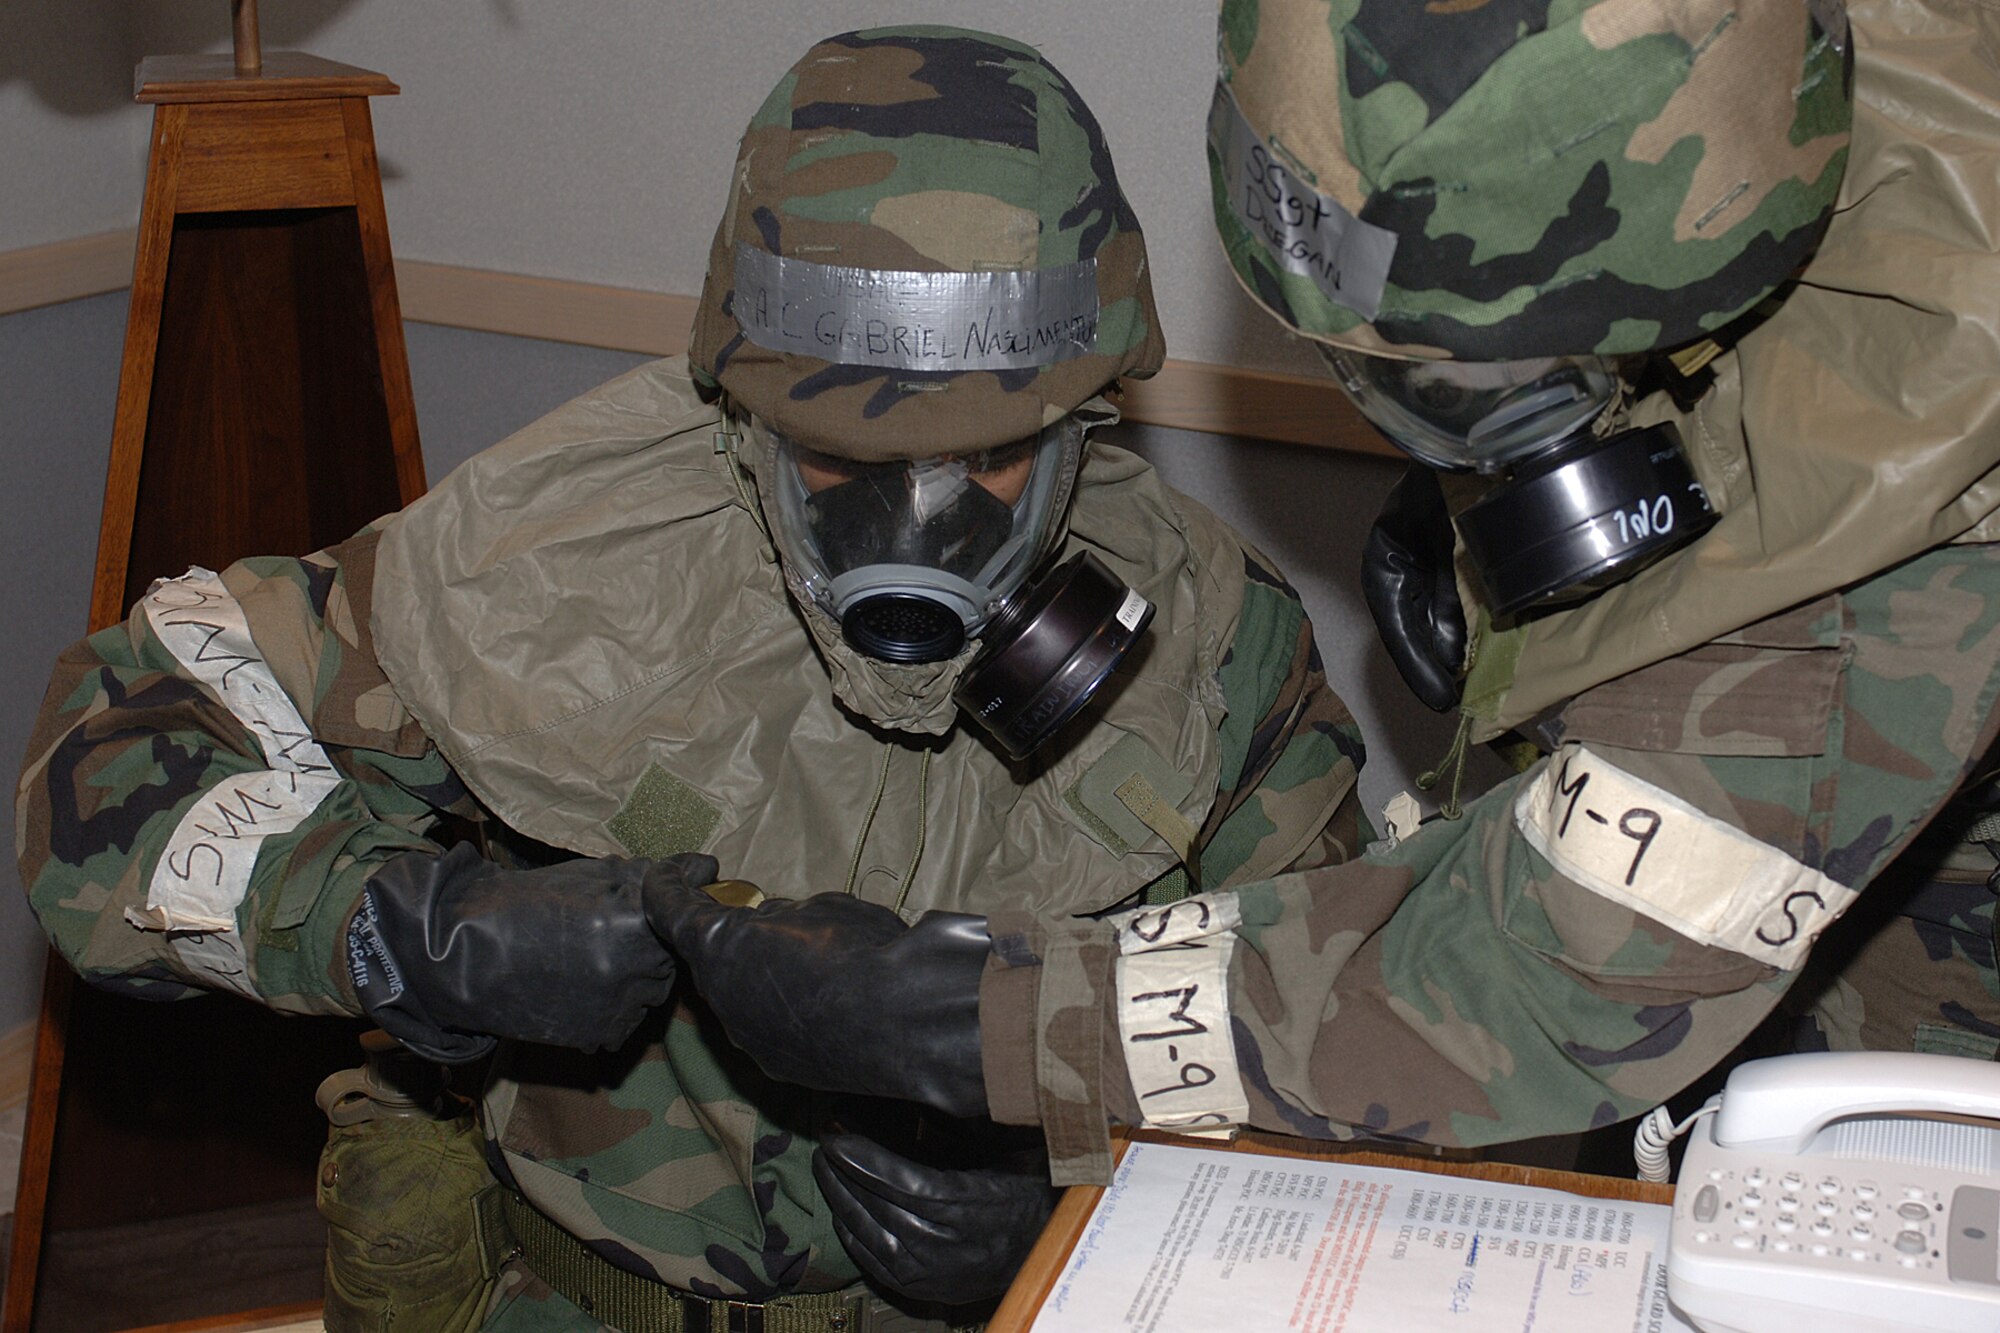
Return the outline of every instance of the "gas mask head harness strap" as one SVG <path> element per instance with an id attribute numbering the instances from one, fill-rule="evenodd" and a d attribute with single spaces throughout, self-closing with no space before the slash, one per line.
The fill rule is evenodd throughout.
<path id="1" fill-rule="evenodd" d="M 865 462 L 807 447 L 753 417 L 750 430 L 757 446 L 773 539 L 804 601 L 839 624 L 844 643 L 869 659 L 899 667 L 942 662 L 959 655 L 969 640 L 981 642 L 953 697 L 1017 759 L 1033 750 L 1080 709 L 1145 630 L 1154 608 L 1086 551 L 1049 570 L 1050 555 L 1059 547 L 1086 436 L 1082 417 L 1068 413 L 1033 436 L 979 451 Z"/>
<path id="2" fill-rule="evenodd" d="M 1439 471 L 1476 473 L 1491 483 L 1485 494 L 1457 514 L 1454 522 L 1495 615 L 1581 600 L 1692 542 L 1719 519 L 1689 464 L 1678 431 L 1669 423 L 1634 429 L 1607 429 L 1621 397 L 1619 374 L 1610 359 L 1593 356 L 1544 357 L 1504 362 L 1417 361 L 1370 354 L 1323 344 L 1317 345 L 1343 389 L 1364 415 L 1412 458 Z"/>

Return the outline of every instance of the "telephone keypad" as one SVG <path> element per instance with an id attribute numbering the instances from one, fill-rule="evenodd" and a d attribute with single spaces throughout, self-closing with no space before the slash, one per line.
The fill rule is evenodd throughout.
<path id="1" fill-rule="evenodd" d="M 1712 1169 L 1692 1199 L 1693 1220 L 1711 1224 L 1722 1221 L 1723 1231 L 1706 1226 L 1692 1234 L 1695 1243 L 1792 1256 L 1828 1260 L 1843 1265 L 1894 1262 L 1905 1269 L 1941 1269 L 1933 1238 L 1917 1224 L 1938 1222 L 1931 1191 L 1917 1185 L 1889 1185 L 1896 1225 L 1879 1231 L 1873 1224 L 1889 1208 L 1874 1205 L 1884 1188 L 1874 1180 L 1851 1182 L 1833 1174 L 1809 1181 L 1797 1171 L 1774 1173 L 1752 1166 L 1739 1171 Z M 1766 1183 L 1785 1191 L 1769 1201 L 1762 1189 Z"/>

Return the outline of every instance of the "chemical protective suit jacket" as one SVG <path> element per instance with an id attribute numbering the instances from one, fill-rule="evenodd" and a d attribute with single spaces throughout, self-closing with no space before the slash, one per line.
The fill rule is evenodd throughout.
<path id="1" fill-rule="evenodd" d="M 962 727 L 936 738 L 877 731 L 841 710 L 717 433 L 722 422 L 675 358 L 636 369 L 470 461 L 420 502 L 338 547 L 301 559 L 257 559 L 156 584 L 124 624 L 91 636 L 61 658 L 20 786 L 23 873 L 34 908 L 62 954 L 93 983 L 161 1000 L 219 988 L 290 1013 L 359 1013 L 341 942 L 365 881 L 387 858 L 435 847 L 442 817 L 455 815 L 531 856 L 714 852 L 723 870 L 785 897 L 844 890 L 904 911 L 1029 909 L 1064 916 L 1188 891 L 1176 855 L 1115 793 L 1136 776 L 1199 834 L 1201 884 L 1220 887 L 1345 854 L 1359 836 L 1351 793 L 1361 752 L 1351 717 L 1327 689 L 1299 600 L 1264 560 L 1130 453 L 1092 444 L 1076 489 L 1068 548 L 1090 549 L 1159 608 L 1147 641 L 1074 725 L 1022 765 Z M 755 1299 L 855 1280 L 810 1174 L 816 1095 L 766 1079 L 687 998 L 612 1054 L 503 1046 L 482 1106 L 485 1128 L 523 1194 L 567 1229 L 680 1288 Z"/>
<path id="2" fill-rule="evenodd" d="M 1724 517 L 1702 540 L 1581 606 L 1499 627 L 1479 614 L 1464 697 L 1469 736 L 1528 732 L 1549 754 L 1466 809 L 1349 864 L 1258 883 L 1205 905 L 1209 922 L 1231 923 L 1227 1021 L 1247 1119 L 1269 1129 L 1316 1136 L 1389 1135 L 1463 1145 L 1589 1129 L 1650 1109 L 1723 1059 L 1799 979 L 1815 940 L 1862 897 L 1897 891 L 1880 877 L 1981 765 L 2000 723 L 2000 524 L 2000 12 L 1958 0 L 1872 0 L 1850 4 L 1858 102 L 1844 190 L 1821 248 L 1777 311 L 1713 363 L 1714 384 L 1691 413 L 1662 396 L 1635 405 L 1635 422 L 1677 418 L 1694 467 Z M 992 920 L 996 956 L 981 992 L 989 1090 L 998 1119 L 1044 1125 L 1064 1180 L 1103 1176 L 1103 1116 L 1137 1122 L 1182 1073 L 1151 1060 L 1163 1022 L 1119 989 L 1136 943 L 1105 924 L 1052 923 L 1009 913 Z M 1927 914 L 1850 945 L 1876 979 L 1900 977 L 1906 1017 L 1890 1024 L 1844 970 L 1811 998 L 1830 1036 L 1991 1056 L 2000 1033 L 2000 992 L 1992 968 L 1992 894 L 1975 881 Z"/>

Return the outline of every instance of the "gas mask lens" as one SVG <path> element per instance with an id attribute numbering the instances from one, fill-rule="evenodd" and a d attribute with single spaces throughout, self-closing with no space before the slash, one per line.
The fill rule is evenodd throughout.
<path id="1" fill-rule="evenodd" d="M 1354 404 L 1398 446 L 1424 464 L 1443 470 L 1492 472 L 1586 429 L 1618 396 L 1618 380 L 1609 362 L 1597 356 L 1558 357 L 1502 362 L 1413 361 L 1374 356 L 1316 343 Z"/>
<path id="2" fill-rule="evenodd" d="M 772 463 L 774 535 L 785 560 L 802 582 L 805 594 L 840 624 L 848 644 L 869 657 L 898 665 L 949 660 L 997 614 L 1003 602 L 1026 582 L 1059 530 L 1082 450 L 1082 426 L 1067 416 L 1032 437 L 983 451 L 883 462 L 862 462 L 814 450 L 762 425 Z"/>
<path id="3" fill-rule="evenodd" d="M 1541 358 L 1506 362 L 1409 361 L 1319 345 L 1342 387 L 1363 414 L 1415 460 L 1440 471 L 1475 472 L 1492 480 L 1484 495 L 1454 515 L 1455 528 L 1496 616 L 1580 600 L 1625 579 L 1703 534 L 1718 518 L 1688 461 L 1678 430 L 1672 423 L 1601 433 L 1594 426 L 1619 398 L 1619 380 L 1610 362 L 1595 356 Z"/>
<path id="4" fill-rule="evenodd" d="M 759 422 L 752 422 L 769 458 L 767 508 L 778 549 L 804 596 L 839 623 L 845 644 L 867 658 L 897 666 L 941 662 L 957 656 L 971 639 L 982 641 L 953 697 L 1017 759 L 1032 751 L 1078 712 L 1149 625 L 1154 608 L 1093 555 L 1080 552 L 1038 580 L 1033 577 L 1060 540 L 1084 442 L 1084 423 L 1072 414 L 1025 439 L 982 451 L 882 462 L 861 462 L 810 449 Z"/>

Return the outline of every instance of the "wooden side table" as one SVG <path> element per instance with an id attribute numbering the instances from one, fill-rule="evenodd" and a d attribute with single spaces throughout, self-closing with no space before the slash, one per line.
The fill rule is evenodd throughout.
<path id="1" fill-rule="evenodd" d="M 424 475 L 368 102 L 399 90 L 383 75 L 299 53 L 256 50 L 254 6 L 238 0 L 238 55 L 153 57 L 138 65 L 135 99 L 156 105 L 90 612 L 92 630 L 118 622 L 154 579 L 255 554 L 303 554 L 333 543 L 423 493 Z M 74 986 L 71 970 L 52 954 L 45 984 L 4 1308 L 4 1333 L 31 1328 L 44 1233 L 311 1193 L 317 1145 L 325 1136 L 311 1093 L 321 1075 L 355 1061 L 354 1024 L 291 1022 L 231 998 L 155 1006 Z M 242 44 L 249 9 L 249 60 Z"/>

